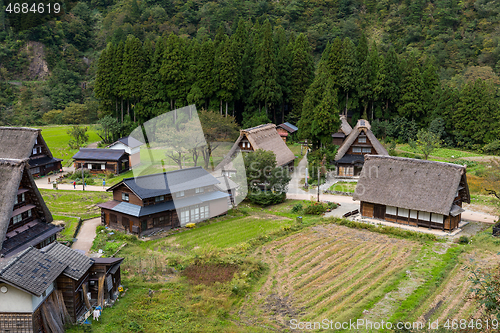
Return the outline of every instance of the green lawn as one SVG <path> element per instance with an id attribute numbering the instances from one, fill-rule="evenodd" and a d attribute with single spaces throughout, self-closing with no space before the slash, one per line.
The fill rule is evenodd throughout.
<path id="1" fill-rule="evenodd" d="M 357 183 L 358 182 L 337 182 L 328 189 L 331 191 L 345 192 L 354 193 Z"/>
<path id="2" fill-rule="evenodd" d="M 72 125 L 52 125 L 48 126 L 41 126 L 38 128 L 42 129 L 42 135 L 44 139 L 52 153 L 54 157 L 63 159 L 63 166 L 68 166 L 71 162 L 71 158 L 78 150 L 71 149 L 68 144 L 70 140 L 70 136 L 67 134 L 67 130 L 71 128 Z M 81 125 L 88 127 L 89 143 L 100 141 L 100 137 L 98 136 L 94 125 Z"/>
<path id="3" fill-rule="evenodd" d="M 175 236 L 173 242 L 177 243 L 184 247 L 188 248 L 214 246 L 218 248 L 223 248 L 232 247 L 256 237 L 275 231 L 285 226 L 289 226 L 293 221 L 285 218 L 281 219 L 276 219 L 261 217 L 250 216 L 248 217 L 232 219 L 194 228 L 181 233 Z"/>
<path id="4" fill-rule="evenodd" d="M 297 143 L 288 143 L 287 145 L 288 147 L 292 152 L 295 156 L 299 156 L 294 160 L 294 166 L 296 167 L 299 163 L 300 161 L 303 157 L 303 155 L 301 155 L 301 145 Z M 305 155 L 305 152 L 306 148 L 303 148 L 303 152 Z"/>
<path id="5" fill-rule="evenodd" d="M 434 150 L 431 154 L 432 156 L 444 158 L 449 159 L 457 159 L 465 157 L 474 157 L 485 156 L 478 153 L 459 150 L 455 149 L 443 148 L 439 148 Z M 397 148 L 403 151 L 417 154 L 422 155 L 418 149 L 414 150 L 407 144 L 397 145 Z"/>
<path id="6" fill-rule="evenodd" d="M 64 228 L 60 233 L 61 237 L 63 238 L 58 238 L 58 241 L 70 241 L 72 240 L 78 224 L 78 219 L 74 217 L 70 217 L 62 215 L 56 215 L 52 214 L 53 218 L 56 223 L 63 221 L 64 223 Z"/>
<path id="7" fill-rule="evenodd" d="M 39 189 L 42 195 L 44 200 L 52 214 L 73 217 L 79 217 L 83 219 L 87 219 L 100 216 L 100 209 L 96 205 L 107 201 L 112 200 L 112 193 L 106 192 L 78 191 L 62 191 Z"/>

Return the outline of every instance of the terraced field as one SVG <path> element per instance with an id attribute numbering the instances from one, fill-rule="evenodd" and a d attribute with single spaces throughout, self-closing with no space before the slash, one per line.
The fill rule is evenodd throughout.
<path id="1" fill-rule="evenodd" d="M 391 237 L 368 231 L 327 224 L 315 226 L 300 233 L 271 243 L 259 249 L 257 255 L 269 265 L 270 273 L 260 290 L 247 298 L 239 312 L 239 319 L 246 324 L 254 327 L 258 326 L 280 331 L 290 328 L 290 319 L 312 322 L 320 322 L 325 319 L 341 322 L 360 319 L 375 321 L 425 321 L 438 319 L 463 319 L 478 311 L 466 298 L 470 285 L 467 280 L 468 272 L 462 269 L 465 259 L 461 254 L 461 248 L 451 243 L 429 242 L 425 243 Z"/>

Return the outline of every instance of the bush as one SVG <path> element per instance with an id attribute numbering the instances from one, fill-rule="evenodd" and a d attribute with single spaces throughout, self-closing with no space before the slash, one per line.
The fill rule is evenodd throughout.
<path id="1" fill-rule="evenodd" d="M 483 147 L 483 152 L 487 154 L 498 155 L 500 154 L 500 140 L 497 139 L 488 144 Z"/>
<path id="2" fill-rule="evenodd" d="M 303 205 L 300 203 L 296 203 L 298 204 L 295 204 L 292 208 L 291 212 L 294 213 L 298 213 L 302 211 L 303 209 Z"/>
<path id="3" fill-rule="evenodd" d="M 304 213 L 307 214 L 316 215 L 320 215 L 327 211 L 325 210 L 327 209 L 325 204 L 317 202 L 314 203 L 308 206 L 304 209 Z"/>
<path id="4" fill-rule="evenodd" d="M 256 193 L 248 193 L 247 198 L 253 203 L 262 206 L 266 206 L 278 204 L 284 202 L 286 199 L 286 193 L 281 193 L 263 192 L 260 192 Z"/>
<path id="5" fill-rule="evenodd" d="M 336 203 L 332 202 L 328 202 L 327 204 L 327 208 L 332 210 L 337 208 L 339 206 Z"/>
<path id="6" fill-rule="evenodd" d="M 458 242 L 458 243 L 463 245 L 468 244 L 469 244 L 469 239 L 468 237 L 463 235 L 464 236 L 460 236 Z"/>

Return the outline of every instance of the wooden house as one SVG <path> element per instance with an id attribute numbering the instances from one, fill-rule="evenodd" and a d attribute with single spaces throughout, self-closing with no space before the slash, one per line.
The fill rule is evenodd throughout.
<path id="1" fill-rule="evenodd" d="M 91 148 L 82 148 L 73 156 L 75 169 L 81 169 L 82 167 L 89 170 L 91 174 L 105 173 L 106 171 L 111 172 L 117 175 L 118 174 L 128 171 L 130 166 L 129 155 L 124 149 L 113 149 Z"/>
<path id="2" fill-rule="evenodd" d="M 368 121 L 361 119 L 340 146 L 335 157 L 335 161 L 338 177 L 351 177 L 360 175 L 364 162 L 364 156 L 368 154 L 385 155 L 389 155 L 387 151 L 377 139 L 370 129 L 371 127 Z"/>
<path id="3" fill-rule="evenodd" d="M 361 202 L 360 211 L 362 216 L 380 219 L 397 223 L 421 227 L 435 228 L 443 230 L 452 230 L 458 227 L 461 220 L 462 202 L 470 203 L 470 196 L 467 181 L 465 166 L 448 163 L 398 157 L 366 155 L 362 174 L 358 182 L 353 198 Z"/>
<path id="4" fill-rule="evenodd" d="M 286 122 L 279 125 L 277 125 L 276 129 L 278 133 L 285 143 L 288 136 L 298 131 L 298 128 L 290 123 L 288 122 Z"/>
<path id="5" fill-rule="evenodd" d="M 115 142 L 108 146 L 107 148 L 111 149 L 120 150 L 124 150 L 129 156 L 129 164 L 130 168 L 134 167 L 140 163 L 140 150 L 143 143 L 139 141 L 131 136 L 123 137 L 119 139 Z"/>
<path id="6" fill-rule="evenodd" d="M 66 246 L 55 242 L 41 249 L 41 252 L 49 255 L 55 258 L 66 266 L 66 267 L 56 279 L 56 288 L 61 291 L 66 308 L 74 323 L 75 321 L 88 310 L 84 300 L 84 290 L 89 290 L 89 282 L 90 270 L 94 263 L 94 260 L 77 251 L 73 250 Z"/>
<path id="7" fill-rule="evenodd" d="M 124 259 L 125 258 L 95 258 L 93 265 L 90 270 L 89 289 L 88 288 L 92 300 L 97 300 L 99 292 L 98 289 L 99 279 L 104 279 L 104 283 L 103 300 L 115 300 L 118 292 L 118 289 L 121 284 L 121 277 L 120 266 Z"/>
<path id="8" fill-rule="evenodd" d="M 268 151 L 272 151 L 276 157 L 277 166 L 293 168 L 295 156 L 285 143 L 281 138 L 276 129 L 276 125 L 272 124 L 266 124 L 253 127 L 248 129 L 240 130 L 240 135 L 229 152 L 220 164 L 215 168 L 218 169 L 222 166 L 227 166 L 238 151 L 249 153 L 258 149 L 262 149 Z"/>
<path id="9" fill-rule="evenodd" d="M 23 332 L 46 333 L 53 332 L 48 325 L 48 321 L 52 326 L 51 316 L 60 316 L 61 300 L 56 292 L 56 278 L 66 269 L 67 264 L 61 262 L 52 256 L 32 247 L 29 247 L 9 260 L 0 258 L 0 332 Z"/>
<path id="10" fill-rule="evenodd" d="M 113 191 L 113 200 L 99 205 L 101 212 L 102 224 L 115 229 L 127 231 L 136 234 L 141 234 L 161 228 L 173 228 L 200 221 L 226 213 L 229 205 L 228 199 L 229 195 L 216 189 L 215 185 L 220 183 L 217 179 L 201 167 L 195 167 L 173 171 L 124 179 L 106 191 Z"/>
<path id="11" fill-rule="evenodd" d="M 35 176 L 43 176 L 53 171 L 57 172 L 62 168 L 61 163 L 62 159 L 54 158 L 50 150 L 42 137 L 40 129 L 27 128 L 21 127 L 0 127 L 0 158 L 18 159 L 22 160 L 29 159 L 29 172 Z"/>
<path id="12" fill-rule="evenodd" d="M 342 115 L 340 116 L 341 124 L 341 125 L 338 131 L 338 132 L 332 134 L 332 142 L 334 145 L 341 146 L 345 140 L 349 135 L 352 131 L 352 127 L 351 126 L 348 122 L 346 116 Z"/>
<path id="13" fill-rule="evenodd" d="M 62 229 L 52 224 L 53 218 L 37 188 L 29 169 L 29 160 L 5 159 L 0 159 L 0 257 L 9 257 L 24 250 L 30 246 L 37 248 L 41 248 L 55 241 L 57 232 Z"/>

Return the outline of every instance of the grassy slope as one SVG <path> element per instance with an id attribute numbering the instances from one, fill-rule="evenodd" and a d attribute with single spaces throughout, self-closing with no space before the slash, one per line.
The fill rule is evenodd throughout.
<path id="1" fill-rule="evenodd" d="M 357 184 L 356 182 L 337 182 L 329 188 L 330 191 L 349 192 L 354 193 L 355 188 Z"/>
<path id="2" fill-rule="evenodd" d="M 54 157 L 63 159 L 63 166 L 67 166 L 71 159 L 71 157 L 78 151 L 73 149 L 69 148 L 68 142 L 70 141 L 70 137 L 67 133 L 67 130 L 71 128 L 71 125 L 53 125 L 49 126 L 41 126 L 42 131 L 42 135 L 44 139 L 52 153 Z M 88 127 L 89 143 L 100 141 L 100 139 L 95 129 L 95 125 L 83 125 Z"/>
<path id="3" fill-rule="evenodd" d="M 82 219 L 86 219 L 100 216 L 100 209 L 96 205 L 100 203 L 108 201 L 112 199 L 112 194 L 107 192 L 77 191 L 58 191 L 39 189 L 42 195 L 46 204 L 53 215 L 59 215 L 73 217 L 81 217 Z"/>

